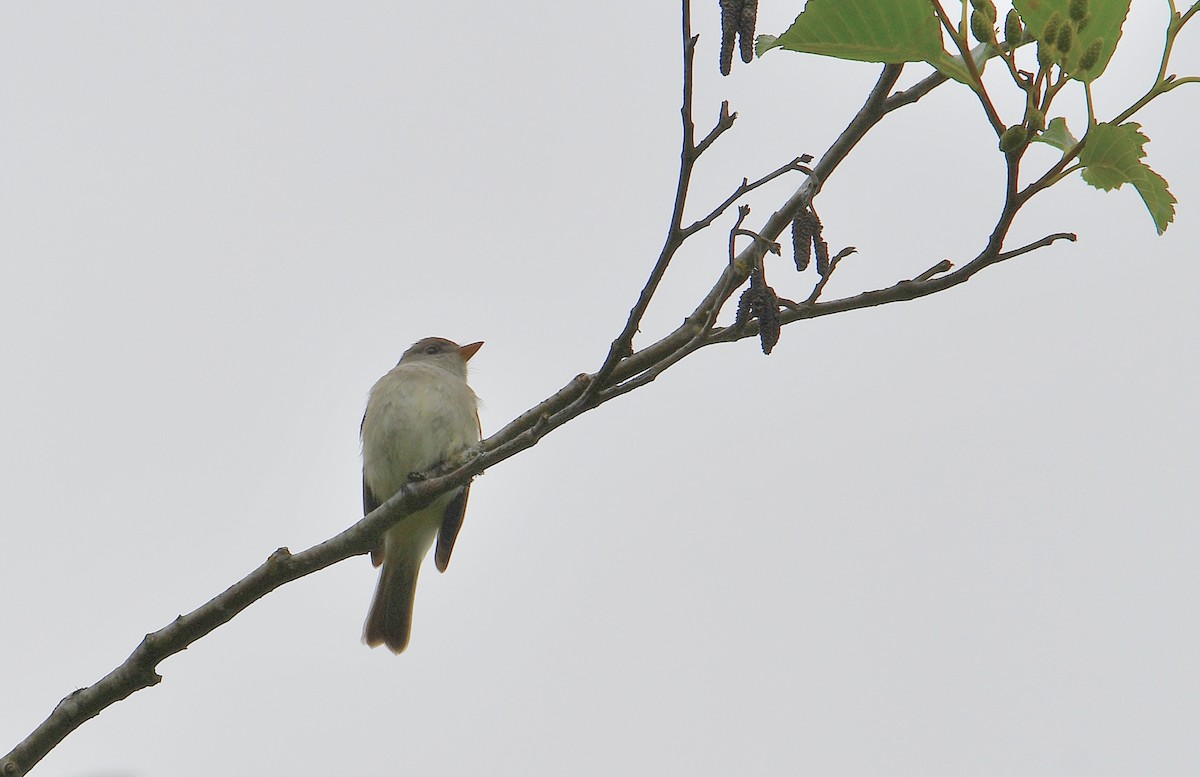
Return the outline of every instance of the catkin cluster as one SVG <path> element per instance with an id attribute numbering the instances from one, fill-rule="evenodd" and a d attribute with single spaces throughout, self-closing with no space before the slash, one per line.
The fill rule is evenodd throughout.
<path id="1" fill-rule="evenodd" d="M 758 0 L 720 0 L 721 14 L 722 38 L 720 57 L 720 70 L 723 75 L 730 75 L 735 45 L 740 44 L 740 55 L 743 62 L 748 63 L 752 61 L 754 53 L 754 39 Z"/>

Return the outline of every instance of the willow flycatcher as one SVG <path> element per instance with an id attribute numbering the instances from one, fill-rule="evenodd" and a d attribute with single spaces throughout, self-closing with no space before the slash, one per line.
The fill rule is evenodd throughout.
<path id="1" fill-rule="evenodd" d="M 363 462 L 363 508 L 366 515 L 397 493 L 413 474 L 423 472 L 481 440 L 476 396 L 467 384 L 467 362 L 484 343 L 478 342 L 463 346 L 442 338 L 424 338 L 405 351 L 398 364 L 372 387 L 361 427 Z M 395 654 L 403 651 L 409 642 L 414 596 L 420 565 L 437 538 L 435 561 L 439 571 L 445 571 L 465 513 L 469 485 L 439 497 L 415 513 L 405 517 L 386 531 L 379 546 L 371 552 L 372 564 L 383 567 L 364 630 L 364 640 L 371 648 L 385 643 Z"/>

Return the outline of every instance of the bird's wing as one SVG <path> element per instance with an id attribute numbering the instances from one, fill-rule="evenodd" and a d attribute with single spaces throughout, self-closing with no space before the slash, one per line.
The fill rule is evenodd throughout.
<path id="1" fill-rule="evenodd" d="M 365 470 L 364 468 L 363 481 L 363 511 L 364 517 L 378 507 L 381 503 L 372 492 L 367 483 Z M 383 557 L 384 547 L 381 540 L 380 545 L 372 550 L 370 554 L 372 564 L 376 567 L 380 566 L 384 560 Z M 360 439 L 362 438 L 364 427 L 365 429 L 366 414 L 365 412 L 362 421 L 360 424 Z"/>
<path id="2" fill-rule="evenodd" d="M 435 562 L 439 572 L 444 572 L 448 565 L 455 542 L 462 525 L 465 514 L 469 491 L 469 485 L 463 487 L 452 499 L 447 505 L 438 535 L 435 556 Z"/>
<path id="3" fill-rule="evenodd" d="M 365 474 L 364 472 L 363 485 L 363 508 L 364 516 L 370 513 L 382 503 L 374 495 L 367 483 Z M 374 567 L 378 567 L 383 561 L 383 555 L 384 547 L 381 539 L 380 545 L 371 550 L 371 561 Z"/>
<path id="4" fill-rule="evenodd" d="M 439 572 L 444 572 L 448 566 L 455 542 L 463 522 L 468 498 L 470 485 L 468 484 L 449 502 L 444 512 L 441 526 L 439 530 L 435 555 L 435 562 Z M 481 435 L 481 426 L 479 417 L 476 411 L 476 427 L 477 437 Z"/>

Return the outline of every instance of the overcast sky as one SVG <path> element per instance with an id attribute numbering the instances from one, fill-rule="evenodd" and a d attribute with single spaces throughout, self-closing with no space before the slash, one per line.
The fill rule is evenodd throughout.
<path id="1" fill-rule="evenodd" d="M 1180 199 L 1177 222 L 1160 238 L 1134 190 L 1103 194 L 1072 180 L 1036 200 L 1013 231 L 1013 246 L 1061 230 L 1081 237 L 994 267 L 944 295 L 791 325 L 770 358 L 752 340 L 698 352 L 652 384 L 577 420 L 478 479 L 449 573 L 423 571 L 410 650 L 398 658 L 359 641 L 376 574 L 363 556 L 282 588 L 158 669 L 165 682 L 112 707 L 70 736 L 33 773 L 53 777 L 333 774 L 478 775 L 1195 775 L 1200 768 L 1200 523 L 1197 519 L 1200 170 L 1194 126 L 1200 91 L 1187 86 L 1142 113 L 1150 161 Z M 487 434 L 602 360 L 658 253 L 671 205 L 678 156 L 679 10 L 672 3 L 289 2 L 6 3 L 0 10 L 0 679 L 0 753 L 27 735 L 66 693 L 94 682 L 127 657 L 141 638 L 224 590 L 281 545 L 300 551 L 360 518 L 359 424 L 367 390 L 413 340 L 432 335 L 487 343 L 470 364 Z M 947 258 L 962 263 L 981 247 L 1000 203 L 1002 162 L 979 108 L 965 89 L 949 85 L 889 118 L 845 162 L 818 201 L 830 244 L 858 246 L 826 290 L 830 298 L 889 285 Z M 717 2 L 698 4 L 697 120 L 705 129 L 727 98 L 741 118 L 702 163 L 689 206 L 697 217 L 734 188 L 802 153 L 821 154 L 856 110 L 879 68 L 781 52 L 717 75 Z M 1136 0 L 1119 57 L 1096 87 L 1100 117 L 1115 115 L 1152 82 L 1167 4 Z M 728 217 L 681 254 L 643 328 L 641 346 L 678 325 L 722 268 Z M 755 228 L 802 182 L 793 176 L 749 198 Z M 770 263 L 768 277 L 786 297 L 806 297 L 815 277 Z M 781 33 L 800 6 L 762 0 L 759 31 Z M 1176 73 L 1198 74 L 1197 29 L 1179 45 Z"/>

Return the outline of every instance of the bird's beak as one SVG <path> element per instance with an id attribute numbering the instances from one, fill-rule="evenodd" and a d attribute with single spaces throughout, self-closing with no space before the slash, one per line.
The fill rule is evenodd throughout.
<path id="1" fill-rule="evenodd" d="M 457 352 L 463 360 L 465 362 L 469 360 L 480 348 L 484 343 L 481 341 L 459 347 Z"/>

